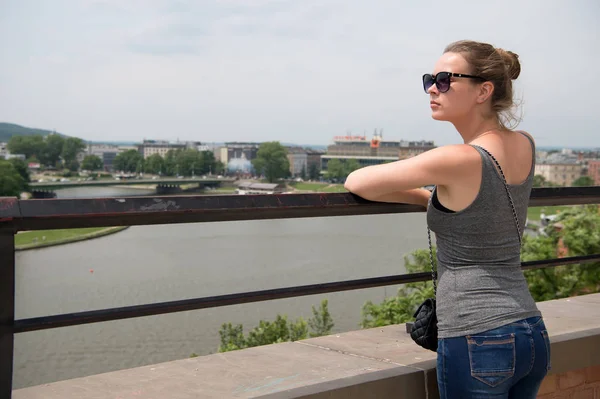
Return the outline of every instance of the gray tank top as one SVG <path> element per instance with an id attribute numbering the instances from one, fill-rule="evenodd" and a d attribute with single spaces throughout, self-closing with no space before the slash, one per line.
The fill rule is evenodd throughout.
<path id="1" fill-rule="evenodd" d="M 438 322 L 438 338 L 448 338 L 480 333 L 521 319 L 541 315 L 529 291 L 526 280 L 520 267 L 520 246 L 513 214 L 502 178 L 492 159 L 480 147 L 472 146 L 480 153 L 482 160 L 482 179 L 479 192 L 475 200 L 464 210 L 449 213 L 436 208 L 430 199 L 427 214 L 427 219 L 430 229 L 435 233 L 437 249 L 438 283 L 436 302 Z M 527 136 L 532 145 L 533 157 L 531 171 L 523 183 L 509 186 L 516 210 L 522 235 L 526 221 L 528 204 L 533 182 L 535 162 L 535 150 L 533 141 Z"/>

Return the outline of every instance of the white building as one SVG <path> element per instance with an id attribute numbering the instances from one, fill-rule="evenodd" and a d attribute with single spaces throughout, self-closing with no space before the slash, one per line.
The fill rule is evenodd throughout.
<path id="1" fill-rule="evenodd" d="M 157 140 L 144 140 L 143 143 L 138 146 L 138 150 L 145 160 L 152 155 L 157 154 L 164 158 L 167 152 L 171 150 L 181 150 L 187 148 L 187 144 L 183 143 L 172 143 L 167 141 Z"/>

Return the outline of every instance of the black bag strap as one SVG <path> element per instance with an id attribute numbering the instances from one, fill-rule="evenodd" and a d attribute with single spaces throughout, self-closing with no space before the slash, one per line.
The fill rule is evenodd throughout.
<path id="1" fill-rule="evenodd" d="M 497 168 L 500 173 L 509 201 L 512 210 L 517 231 L 517 235 L 519 240 L 519 244 L 522 245 L 522 240 L 520 226 L 515 206 L 504 174 L 500 165 L 494 156 L 488 151 L 482 147 L 475 145 L 471 146 L 476 147 L 484 151 L 494 162 Z M 431 241 L 431 232 L 429 226 L 427 227 L 428 233 L 428 240 L 430 255 L 430 263 L 432 275 L 432 279 L 434 291 L 434 295 L 438 294 L 437 293 L 437 271 L 434 267 L 434 259 Z M 433 196 L 433 189 L 432 194 Z"/>

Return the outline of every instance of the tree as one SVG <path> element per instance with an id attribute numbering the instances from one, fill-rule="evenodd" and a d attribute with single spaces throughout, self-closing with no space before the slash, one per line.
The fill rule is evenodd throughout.
<path id="1" fill-rule="evenodd" d="M 223 324 L 220 331 L 221 344 L 219 347 L 219 352 L 223 352 L 252 347 L 297 340 L 307 338 L 308 329 L 306 321 L 300 318 L 295 322 L 288 322 L 286 315 L 282 316 L 278 314 L 274 322 L 261 320 L 258 326 L 248 332 L 248 336 L 244 338 L 243 327 L 241 324 L 234 326 L 231 323 Z"/>
<path id="2" fill-rule="evenodd" d="M 26 159 L 30 158 L 35 155 L 39 159 L 41 159 L 40 155 L 45 150 L 46 144 L 44 141 L 43 136 L 39 135 L 32 135 L 30 136 L 15 136 L 11 137 L 9 141 L 7 146 L 9 151 L 13 154 L 23 154 Z"/>
<path id="3" fill-rule="evenodd" d="M 69 137 L 64 141 L 61 155 L 65 164 L 70 170 L 74 170 L 68 166 L 72 166 L 77 157 L 79 153 L 83 151 L 87 147 L 82 139 L 73 137 Z"/>
<path id="4" fill-rule="evenodd" d="M 345 161 L 345 171 L 344 169 L 345 174 L 344 179 L 351 173 L 356 170 L 362 168 L 356 159 L 349 159 Z"/>
<path id="5" fill-rule="evenodd" d="M 522 261 L 529 261 L 556 258 L 560 247 L 565 248 L 569 256 L 587 255 L 596 253 L 600 253 L 600 217 L 598 205 L 590 205 L 588 206 L 577 206 L 561 212 L 551 225 L 546 228 L 546 234 L 534 238 L 526 236 L 523 241 L 522 254 Z M 587 264 L 562 266 L 526 271 L 525 273 L 531 293 L 535 300 L 539 301 L 563 298 L 584 293 L 600 291 L 600 262 Z M 554 226 L 563 226 L 558 229 Z"/>
<path id="6" fill-rule="evenodd" d="M 330 334 L 331 331 L 334 326 L 334 323 L 328 310 L 328 300 L 324 299 L 321 303 L 319 310 L 312 306 L 313 317 L 309 319 L 308 323 L 313 332 L 309 333 L 311 337 L 315 337 L 322 336 Z"/>
<path id="7" fill-rule="evenodd" d="M 81 166 L 82 169 L 90 171 L 94 171 L 101 170 L 104 168 L 104 164 L 101 158 L 95 155 L 87 155 L 83 160 Z"/>
<path id="8" fill-rule="evenodd" d="M 300 179 L 306 180 L 307 176 L 306 165 L 304 165 L 301 171 L 300 177 L 302 178 Z"/>
<path id="9" fill-rule="evenodd" d="M 379 327 L 394 324 L 404 323 L 414 320 L 413 315 L 418 306 L 426 299 L 434 296 L 432 281 L 425 282 L 409 283 L 400 288 L 396 296 L 387 298 L 380 304 L 373 304 L 370 300 L 363 306 L 361 326 L 365 328 Z M 426 272 L 430 271 L 430 255 L 428 249 L 419 249 L 404 257 L 405 267 L 408 273 Z M 434 267 L 437 268 L 436 255 L 436 249 L 434 246 Z"/>
<path id="10" fill-rule="evenodd" d="M 243 331 L 243 325 L 239 324 L 234 326 L 230 323 L 224 323 L 221 328 L 219 332 L 220 338 L 221 343 L 218 350 L 220 352 L 224 352 L 242 349 L 247 347 L 246 342 Z"/>
<path id="11" fill-rule="evenodd" d="M 334 325 L 333 321 L 329 313 L 327 300 L 323 300 L 318 310 L 313 306 L 313 317 L 306 321 L 301 317 L 294 322 L 288 321 L 287 316 L 278 314 L 273 322 L 269 321 L 261 320 L 258 326 L 253 329 L 249 332 L 247 337 L 244 336 L 243 325 L 239 324 L 235 326 L 230 323 L 223 324 L 219 333 L 221 343 L 219 347 L 219 352 L 223 352 L 276 343 L 291 341 L 295 341 L 307 338 L 309 333 L 308 326 L 311 326 L 312 331 L 309 336 L 314 337 L 329 334 Z"/>
<path id="12" fill-rule="evenodd" d="M 334 158 L 328 161 L 327 165 L 326 176 L 328 179 L 335 180 L 342 179 L 344 174 L 344 167 L 343 163 L 340 159 Z"/>
<path id="13" fill-rule="evenodd" d="M 540 175 L 534 175 L 533 180 L 533 187 L 544 187 L 544 185 L 546 182 L 546 180 L 544 176 Z"/>
<path id="14" fill-rule="evenodd" d="M 534 175 L 533 180 L 533 187 L 556 187 L 559 185 L 557 184 L 549 181 L 545 179 L 545 177 L 541 175 Z"/>
<path id="15" fill-rule="evenodd" d="M 13 166 L 15 169 L 23 179 L 25 183 L 29 183 L 31 181 L 28 166 L 23 160 L 16 158 L 12 158 L 8 160 Z"/>
<path id="16" fill-rule="evenodd" d="M 175 157 L 177 169 L 176 172 L 180 175 L 184 176 L 188 176 L 195 175 L 202 171 L 203 167 L 203 158 L 201 154 L 198 150 L 194 149 L 185 149 L 177 152 Z"/>
<path id="17" fill-rule="evenodd" d="M 66 161 L 64 166 L 70 171 L 73 172 L 77 171 L 79 168 L 79 162 L 75 159 L 73 159 L 69 161 Z"/>
<path id="18" fill-rule="evenodd" d="M 310 165 L 308 175 L 309 175 L 309 179 L 313 180 L 317 180 L 319 177 L 319 173 L 318 166 L 314 163 Z"/>
<path id="19" fill-rule="evenodd" d="M 163 172 L 166 176 L 171 176 L 175 175 L 177 167 L 177 162 L 176 158 L 179 151 L 173 150 L 169 150 L 165 155 L 164 162 L 165 168 Z"/>
<path id="20" fill-rule="evenodd" d="M 592 177 L 588 176 L 581 176 L 572 183 L 572 186 L 577 186 L 581 187 L 590 186 L 594 186 L 595 184 L 594 180 Z"/>
<path id="21" fill-rule="evenodd" d="M 350 173 L 360 168 L 360 165 L 357 160 L 353 159 L 346 160 L 342 160 L 334 158 L 328 161 L 327 170 L 326 174 L 328 178 L 333 180 L 344 181 Z"/>
<path id="22" fill-rule="evenodd" d="M 40 154 L 39 161 L 44 165 L 57 166 L 57 164 L 60 160 L 61 154 L 63 153 L 63 149 L 65 140 L 62 136 L 55 134 L 46 136 L 46 147 L 42 154 Z"/>
<path id="23" fill-rule="evenodd" d="M 25 180 L 11 162 L 4 160 L 0 160 L 0 196 L 4 196 L 19 197 L 22 192 L 27 190 L 27 184 Z"/>
<path id="24" fill-rule="evenodd" d="M 158 154 L 152 154 L 146 159 L 145 172 L 152 174 L 162 174 L 165 170 L 165 160 Z"/>
<path id="25" fill-rule="evenodd" d="M 216 173 L 217 167 L 217 162 L 213 152 L 211 151 L 203 151 L 200 153 L 201 157 L 201 167 L 199 173 L 206 174 L 212 172 Z"/>
<path id="26" fill-rule="evenodd" d="M 287 177 L 289 174 L 289 169 L 290 167 L 286 149 L 278 142 L 266 142 L 261 144 L 257 153 L 257 158 L 252 161 L 253 166 L 257 172 L 265 175 L 268 181 L 272 183 L 279 178 Z"/>
<path id="27" fill-rule="evenodd" d="M 113 166 L 115 170 L 126 172 L 134 172 L 140 168 L 140 164 L 144 162 L 142 155 L 136 150 L 132 149 L 119 153 L 115 158 L 113 162 Z"/>
<path id="28" fill-rule="evenodd" d="M 215 161 L 215 164 L 213 168 L 212 169 L 212 174 L 214 174 L 219 175 L 224 173 L 226 169 L 226 165 L 223 162 L 219 161 Z"/>

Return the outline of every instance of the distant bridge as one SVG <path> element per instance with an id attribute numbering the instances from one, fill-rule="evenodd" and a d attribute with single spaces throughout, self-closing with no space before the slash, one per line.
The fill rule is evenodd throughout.
<path id="1" fill-rule="evenodd" d="M 196 184 L 199 188 L 210 187 L 219 187 L 223 182 L 231 183 L 236 180 L 231 178 L 162 178 L 160 179 L 145 179 L 95 180 L 68 181 L 60 182 L 38 182 L 30 183 L 30 189 L 33 198 L 52 198 L 56 197 L 54 191 L 67 188 L 84 187 L 122 186 L 145 185 L 156 186 L 156 190 L 157 194 L 173 194 L 181 192 L 180 185 Z"/>
<path id="2" fill-rule="evenodd" d="M 76 181 L 54 182 L 36 182 L 28 184 L 32 190 L 53 190 L 76 187 L 97 186 L 135 185 L 175 185 L 192 184 L 196 183 L 205 186 L 218 186 L 223 182 L 232 182 L 236 180 L 232 178 L 209 178 L 205 179 L 201 178 L 162 178 L 160 179 L 140 179 L 102 180 L 86 180 Z"/>

